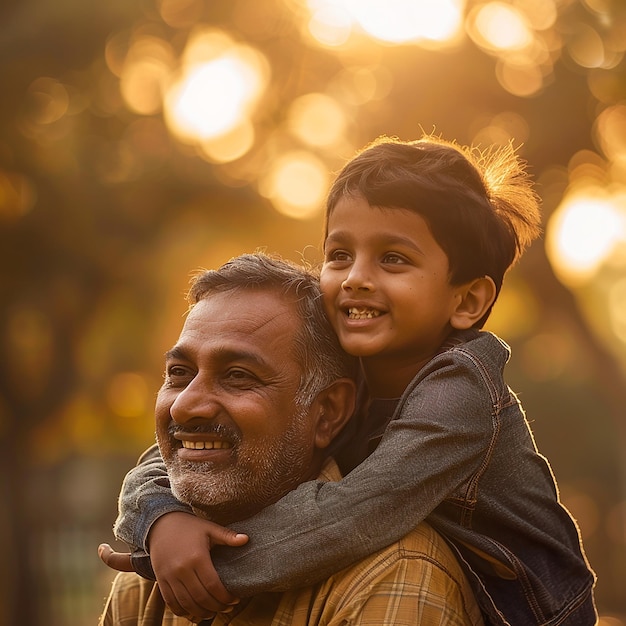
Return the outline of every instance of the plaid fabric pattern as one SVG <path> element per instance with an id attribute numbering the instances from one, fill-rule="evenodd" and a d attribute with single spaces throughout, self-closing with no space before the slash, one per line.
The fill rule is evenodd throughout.
<path id="1" fill-rule="evenodd" d="M 401 540 L 316 585 L 279 594 L 262 594 L 241 603 L 231 614 L 219 615 L 211 622 L 212 626 L 413 626 L 483 626 L 481 614 L 470 587 L 456 559 L 442 538 L 427 523 L 422 523 Z M 99 626 L 190 626 L 192 622 L 172 614 L 166 607 L 156 584 L 133 573 L 119 573 L 115 580 Z M 336 481 L 340 476 L 337 466 L 330 462 L 325 468 L 321 478 Z"/>

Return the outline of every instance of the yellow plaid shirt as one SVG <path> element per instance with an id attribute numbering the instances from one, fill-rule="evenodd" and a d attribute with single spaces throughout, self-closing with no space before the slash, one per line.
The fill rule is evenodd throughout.
<path id="1" fill-rule="evenodd" d="M 243 601 L 232 613 L 215 616 L 211 626 L 392 626 L 483 626 L 481 614 L 471 589 L 455 557 L 443 539 L 427 523 L 422 523 L 401 540 L 341 571 L 315 586 L 291 590 L 283 593 L 265 593 Z M 191 626 L 191 621 L 175 615 L 165 606 L 157 584 L 134 573 L 119 573 L 115 580 L 98 626 Z M 334 480 L 341 478 L 335 462 L 328 462 L 322 473 L 321 479 Z"/>

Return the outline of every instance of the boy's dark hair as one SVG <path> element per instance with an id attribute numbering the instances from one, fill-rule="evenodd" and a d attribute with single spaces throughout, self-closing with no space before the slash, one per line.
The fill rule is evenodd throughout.
<path id="1" fill-rule="evenodd" d="M 490 276 L 496 284 L 496 296 L 500 291 L 504 275 L 540 231 L 539 201 L 525 167 L 512 145 L 481 151 L 474 147 L 464 147 L 428 134 L 420 140 L 406 142 L 382 136 L 365 148 L 344 166 L 331 187 L 327 200 L 326 223 L 336 204 L 343 196 L 361 196 L 373 207 L 407 209 L 420 214 L 426 221 L 435 239 L 447 255 L 449 263 L 449 279 L 452 284 L 458 285 L 479 277 Z M 482 327 L 491 313 L 491 308 L 475 326 Z"/>

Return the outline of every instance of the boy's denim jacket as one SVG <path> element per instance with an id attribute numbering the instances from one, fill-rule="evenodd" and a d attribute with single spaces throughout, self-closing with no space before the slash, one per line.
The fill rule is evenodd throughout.
<path id="1" fill-rule="evenodd" d="M 226 588 L 242 597 L 314 583 L 393 542 L 425 518 L 452 544 L 465 568 L 488 624 L 586 626 L 597 622 L 593 593 L 595 578 L 584 555 L 577 526 L 561 503 L 548 461 L 538 453 L 518 399 L 503 380 L 503 370 L 511 352 L 506 344 L 489 332 L 465 331 L 453 335 L 442 350 L 421 370 L 403 394 L 375 452 L 338 483 L 307 482 L 255 516 L 229 526 L 250 536 L 247 546 L 232 548 L 219 546 L 212 551 L 214 564 Z M 125 479 L 120 499 L 120 513 L 114 529 L 118 538 L 141 549 L 151 524 L 161 515 L 172 510 L 189 510 L 171 496 L 163 463 L 154 450 Z"/>

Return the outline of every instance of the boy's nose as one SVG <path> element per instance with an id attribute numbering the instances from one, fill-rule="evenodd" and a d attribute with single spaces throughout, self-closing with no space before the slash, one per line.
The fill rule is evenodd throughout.
<path id="1" fill-rule="evenodd" d="M 348 274 L 342 283 L 342 289 L 348 291 L 355 290 L 370 291 L 374 291 L 374 284 L 366 267 L 362 264 L 355 263 L 350 269 Z"/>

